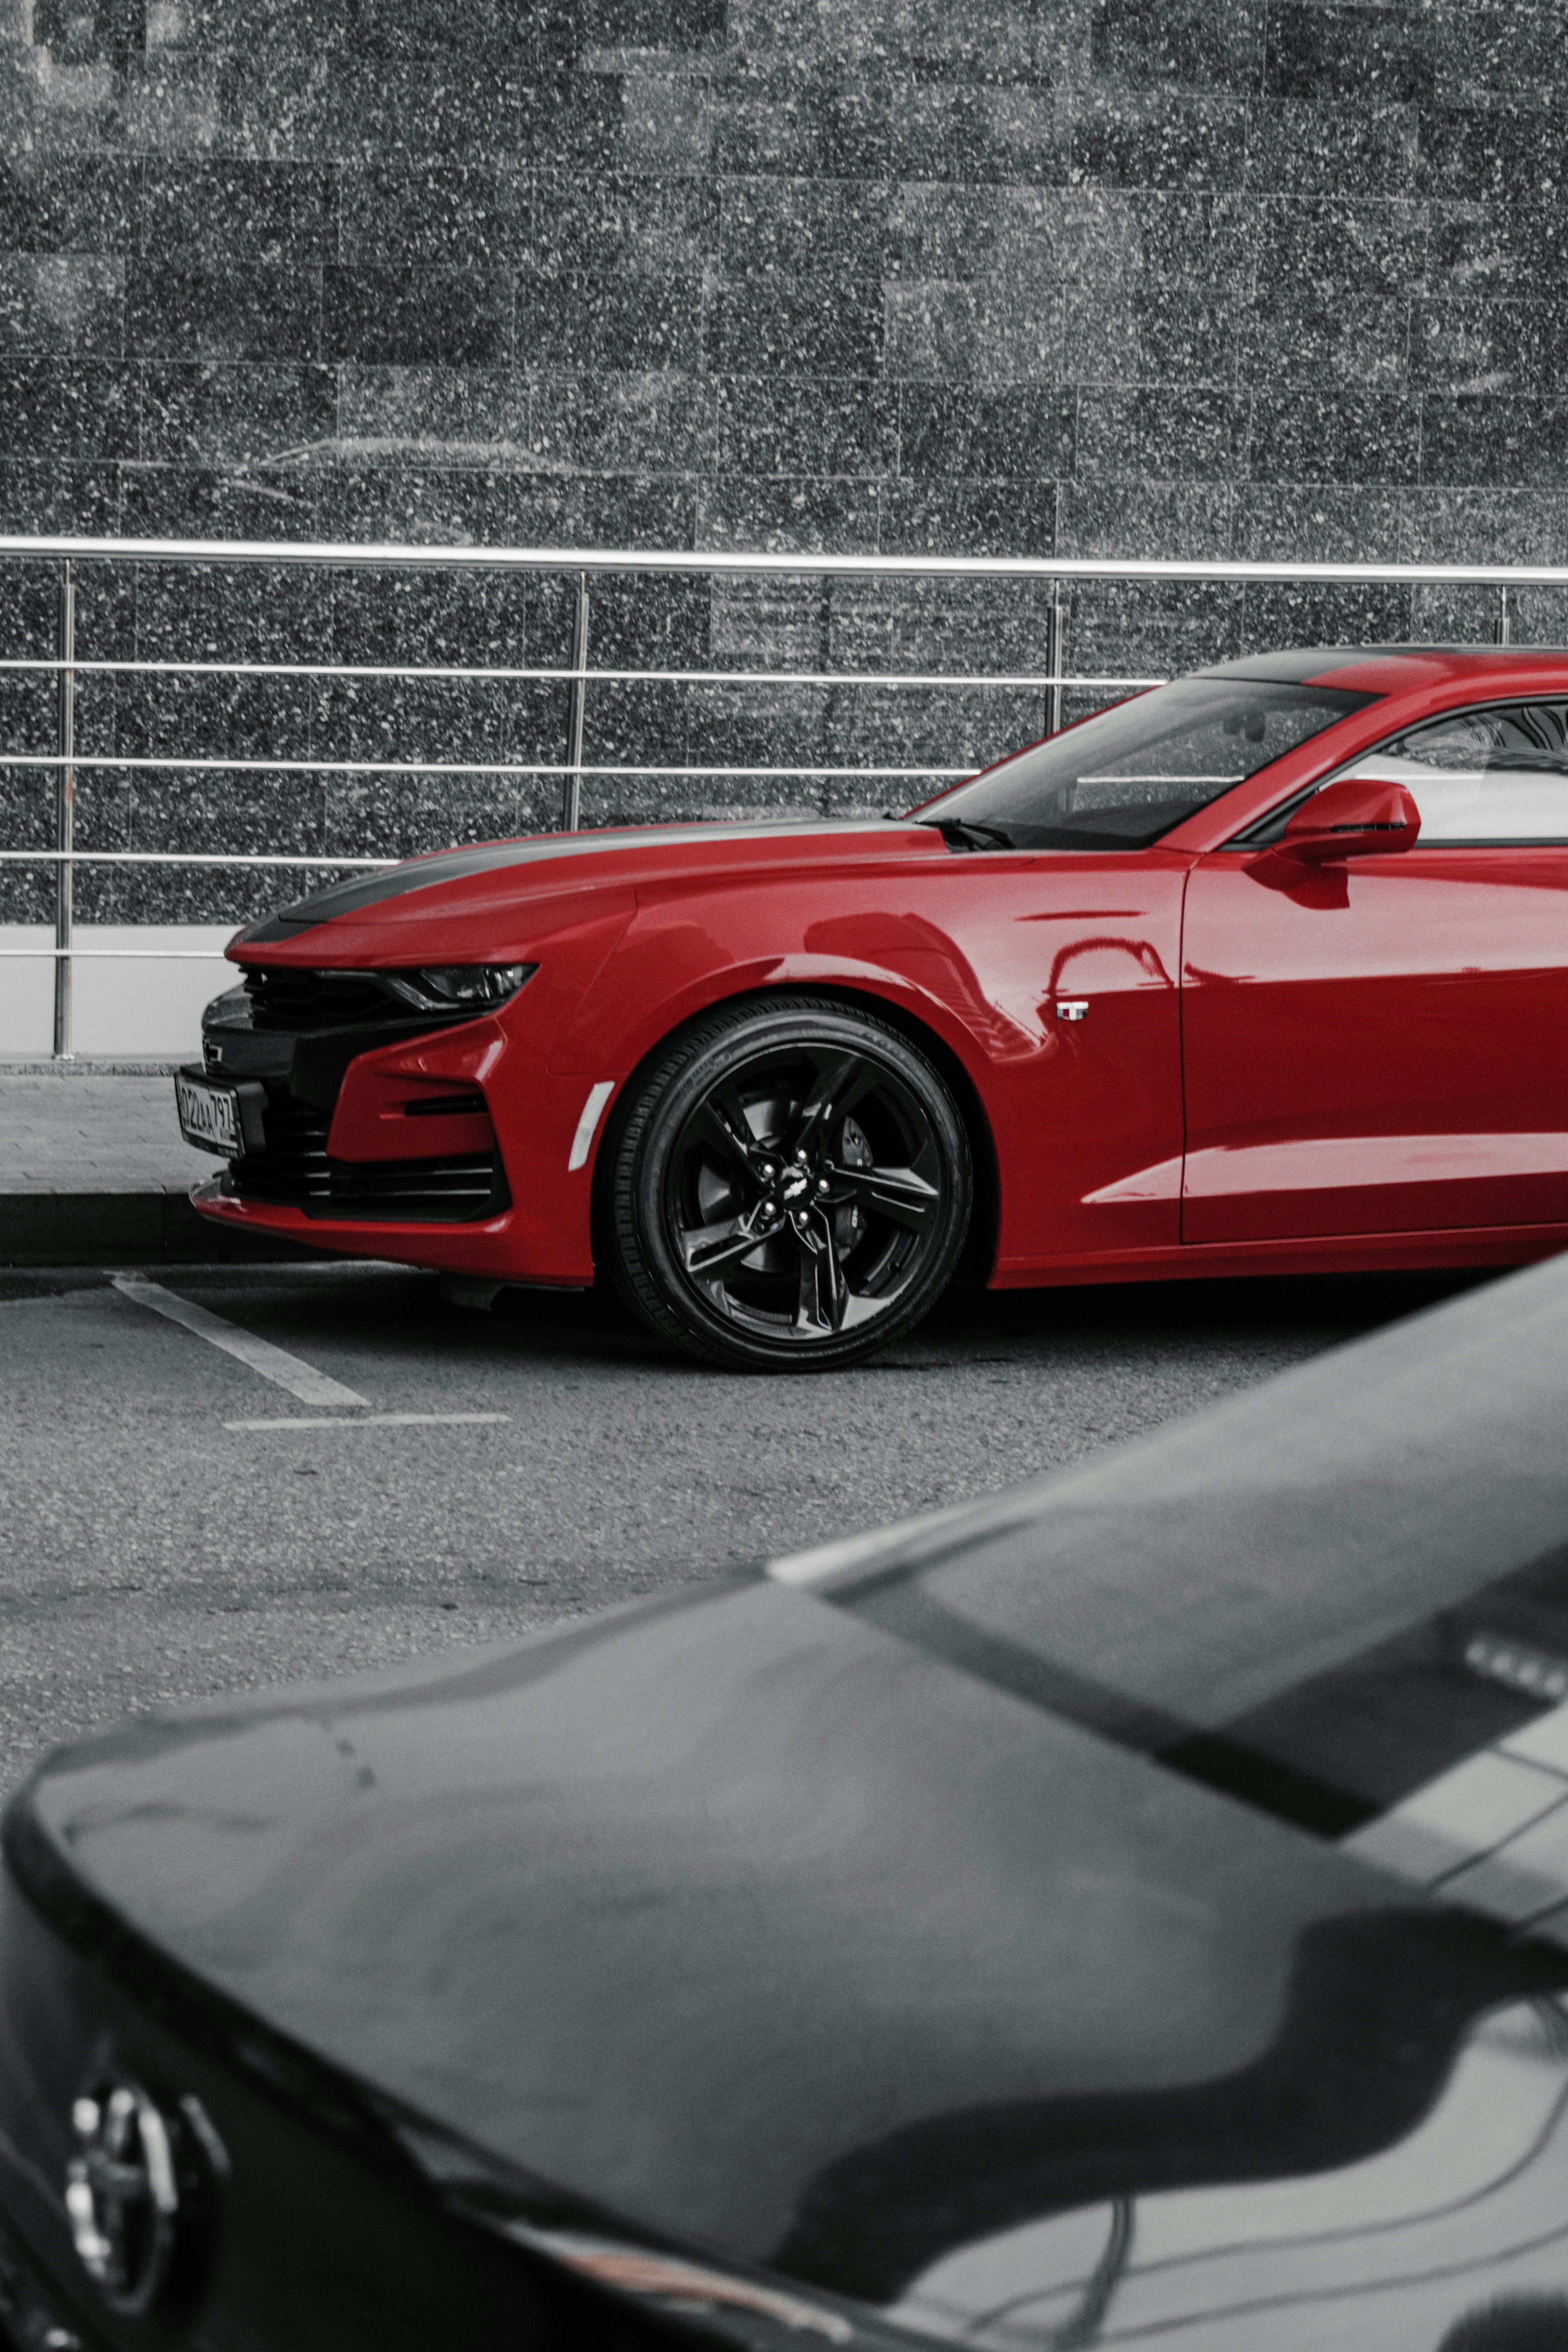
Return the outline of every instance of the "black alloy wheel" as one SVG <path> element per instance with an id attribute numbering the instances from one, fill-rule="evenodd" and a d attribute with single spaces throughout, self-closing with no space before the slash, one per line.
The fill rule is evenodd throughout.
<path id="1" fill-rule="evenodd" d="M 907 1330 L 930 1308 L 950 1278 L 968 1225 L 973 1185 L 967 1135 L 947 1086 L 934 1066 L 886 1022 L 828 1000 L 791 996 L 727 1007 L 688 1027 L 627 1102 L 607 1153 L 608 1270 L 632 1309 L 663 1338 L 711 1360 L 754 1370 L 824 1370 L 854 1361 Z"/>

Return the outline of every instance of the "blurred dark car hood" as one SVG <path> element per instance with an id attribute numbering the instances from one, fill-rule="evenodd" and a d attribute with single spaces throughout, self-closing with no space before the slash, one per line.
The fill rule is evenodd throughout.
<path id="1" fill-rule="evenodd" d="M 1246 1813 L 1215 1838 L 1212 1814 L 1237 1810 L 938 1664 L 817 1600 L 768 1584 L 628 1614 L 533 1643 L 169 1726 L 145 1725 L 50 1766 L 33 1801 L 77 1873 L 162 1947 L 288 2035 L 529 2170 L 645 2222 L 765 2258 L 789 2236 L 806 2186 L 834 2158 L 917 2116 L 977 2103 L 1173 2083 L 1243 2065 L 1271 2038 L 1298 1936 L 1314 1918 L 1382 1901 L 1377 1877 Z"/>
<path id="2" fill-rule="evenodd" d="M 1063 1478 L 917 1528 L 506 1645 L 138 1724 L 52 1758 L 12 1809 L 9 1851 L 26 1880 L 45 1845 L 88 1892 L 200 1979 L 313 2054 L 506 2163 L 643 2231 L 883 2303 L 949 2247 L 1100 2196 L 1343 2165 L 1401 2135 L 1430 2105 L 1472 2020 L 1568 1981 L 1568 1956 L 1406 1887 L 1244 1786 L 1227 1793 L 1223 1721 L 1270 1705 L 1267 1660 L 1286 1696 L 1561 1541 L 1568 1518 L 1560 1433 L 1568 1381 L 1568 1281 L 1559 1266 L 1492 1287 Z M 880 1597 L 986 1566 L 1005 1593 L 1033 1558 L 1036 1619 L 1060 1622 L 1070 1658 L 1029 1687 L 1040 1649 L 949 1591 L 924 1622 L 879 1622 Z M 1096 1717 L 1095 1641 L 1075 1559 L 1098 1560 L 1092 1589 L 1113 1589 L 1129 1652 L 1185 1624 L 1186 1689 L 1145 1688 Z M 1431 1440 L 1468 1501 L 1408 1541 L 1399 1464 Z M 1192 1642 L 1207 1596 L 1232 1636 L 1206 1714 Z M 1320 1503 L 1352 1496 L 1350 1549 L 1317 1517 L 1315 1591 L 1301 1589 Z M 1200 1752 L 1160 1759 L 1177 1707 Z M 1202 1557 L 1180 1491 L 1204 1496 Z M 1461 1397 L 1467 1438 L 1439 1443 Z M 1238 1661 L 1239 1592 L 1251 1664 Z"/>

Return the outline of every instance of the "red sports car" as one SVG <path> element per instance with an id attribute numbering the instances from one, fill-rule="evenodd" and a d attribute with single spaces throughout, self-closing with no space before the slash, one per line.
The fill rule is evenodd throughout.
<path id="1" fill-rule="evenodd" d="M 203 1063 L 176 1080 L 184 1132 L 230 1163 L 193 1197 L 216 1221 L 503 1284 L 584 1286 L 601 1272 L 665 1340 L 732 1366 L 810 1369 L 847 1363 L 911 1328 L 961 1265 L 998 1287 L 1219 1273 L 1524 1262 L 1568 1244 L 1568 652 L 1381 647 L 1287 652 L 1220 665 L 1094 713 L 894 821 L 677 825 L 550 835 L 451 850 L 326 889 L 241 933 L 228 950 L 245 979 L 205 1013 Z"/>

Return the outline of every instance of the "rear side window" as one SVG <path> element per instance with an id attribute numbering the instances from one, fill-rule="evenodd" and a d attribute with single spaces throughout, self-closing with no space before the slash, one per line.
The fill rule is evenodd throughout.
<path id="1" fill-rule="evenodd" d="M 1469 709 L 1424 723 L 1354 764 L 1354 772 L 1401 782 L 1411 792 L 1420 813 L 1420 845 L 1568 843 L 1568 702 L 1540 702 Z"/>

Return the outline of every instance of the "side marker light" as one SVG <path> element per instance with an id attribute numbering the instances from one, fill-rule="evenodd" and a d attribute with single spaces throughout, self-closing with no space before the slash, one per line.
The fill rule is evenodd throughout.
<path id="1" fill-rule="evenodd" d="M 604 1108 L 613 1091 L 615 1081 L 599 1081 L 591 1088 L 576 1128 L 568 1160 L 569 1172 L 579 1171 L 586 1164 L 595 1132 Z"/>

